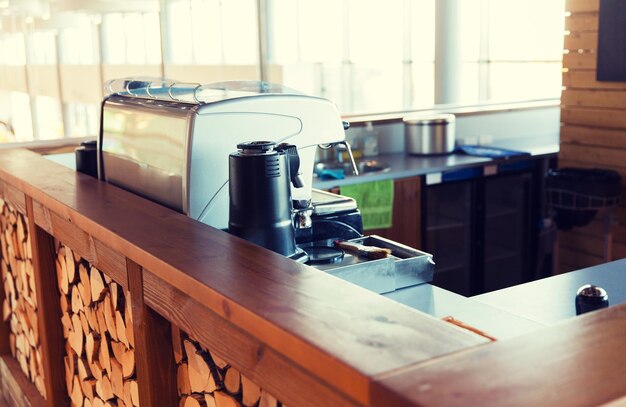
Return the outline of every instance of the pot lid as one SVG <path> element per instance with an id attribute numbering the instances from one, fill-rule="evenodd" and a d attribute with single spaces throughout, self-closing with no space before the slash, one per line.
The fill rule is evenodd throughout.
<path id="1" fill-rule="evenodd" d="M 403 122 L 407 125 L 428 125 L 447 124 L 455 121 L 455 116 L 452 114 L 432 114 L 434 115 L 412 116 L 408 116 L 403 118 Z"/>

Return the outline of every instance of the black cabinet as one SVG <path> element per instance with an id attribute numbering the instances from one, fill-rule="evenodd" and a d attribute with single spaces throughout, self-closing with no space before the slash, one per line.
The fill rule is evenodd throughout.
<path id="1" fill-rule="evenodd" d="M 539 229 L 543 215 L 543 175 L 549 165 L 546 160 L 538 158 L 528 158 L 481 167 L 475 167 L 444 172 L 436 185 L 423 185 L 422 204 L 424 208 L 422 212 L 423 237 L 425 250 L 433 254 L 436 265 L 433 284 L 465 296 L 474 295 L 530 281 L 537 275 L 537 257 Z"/>
<path id="2" fill-rule="evenodd" d="M 425 208 L 424 230 L 422 234 L 425 251 L 434 255 L 435 266 L 434 285 L 468 296 L 471 292 L 472 247 L 469 243 L 474 235 L 472 217 L 473 203 L 472 205 L 473 186 L 471 182 L 452 182 L 424 188 Z"/>
<path id="3" fill-rule="evenodd" d="M 482 263 L 483 275 L 477 277 L 482 281 L 482 285 L 478 284 L 475 288 L 482 292 L 491 291 L 519 284 L 530 280 L 532 276 L 530 267 L 534 266 L 531 241 L 533 236 L 533 220 L 531 214 L 533 195 L 531 191 L 532 177 L 530 173 L 504 175 L 499 177 L 484 179 L 484 220 L 481 219 L 483 228 L 483 254 Z"/>

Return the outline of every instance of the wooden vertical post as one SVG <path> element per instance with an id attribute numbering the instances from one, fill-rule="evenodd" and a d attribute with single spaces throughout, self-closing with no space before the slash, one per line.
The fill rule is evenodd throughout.
<path id="1" fill-rule="evenodd" d="M 6 322 L 0 321 L 0 355 L 11 354 L 9 337 L 10 335 L 10 328 L 9 321 Z M 0 287 L 0 307 L 2 307 L 4 303 L 6 296 L 4 287 Z M 2 211 L 2 207 L 0 205 L 0 212 Z M 2 233 L 1 229 L 0 233 Z"/>
<path id="2" fill-rule="evenodd" d="M 9 338 L 11 330 L 8 320 L 7 322 L 0 322 L 0 355 L 11 354 L 10 344 L 10 340 Z M 4 287 L 0 287 L 0 306 L 3 306 L 5 301 L 6 295 Z M 3 209 L 3 205 L 0 205 L 0 216 L 2 216 Z M 8 263 L 10 259 L 4 259 L 4 261 Z M 3 233 L 3 231 L 0 227 L 0 233 Z M 6 221 L 8 222 L 8 218 Z"/>
<path id="3" fill-rule="evenodd" d="M 69 405 L 69 398 L 66 390 L 63 359 L 64 355 L 64 341 L 61 320 L 61 313 L 57 288 L 56 270 L 55 263 L 56 255 L 53 237 L 35 224 L 34 220 L 32 198 L 26 196 L 26 205 L 28 220 L 28 230 L 31 238 L 32 250 L 32 259 L 36 289 L 39 335 L 41 347 L 47 405 L 52 406 Z"/>
<path id="4" fill-rule="evenodd" d="M 173 352 L 171 326 L 168 321 L 145 305 L 143 294 L 143 270 L 140 265 L 127 258 L 128 289 L 130 293 L 135 341 L 135 360 L 140 402 L 142 407 L 172 406 L 178 406 L 176 380 L 176 373 Z"/>

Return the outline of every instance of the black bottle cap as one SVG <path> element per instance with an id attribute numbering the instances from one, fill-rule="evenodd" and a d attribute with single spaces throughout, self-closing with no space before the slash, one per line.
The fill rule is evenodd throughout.
<path id="1" fill-rule="evenodd" d="M 602 288 L 591 284 L 586 284 L 578 289 L 577 291 L 575 303 L 577 315 L 599 309 L 608 307 L 609 304 L 607 292 Z"/>

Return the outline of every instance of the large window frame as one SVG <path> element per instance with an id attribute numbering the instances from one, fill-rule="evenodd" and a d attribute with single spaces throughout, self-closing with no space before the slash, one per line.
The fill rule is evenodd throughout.
<path id="1" fill-rule="evenodd" d="M 60 99 L 61 118 L 64 137 L 86 136 L 97 131 L 99 104 L 103 97 L 102 84 L 113 77 L 142 75 L 149 76 L 165 76 L 192 82 L 207 82 L 232 79 L 258 79 L 281 83 L 308 93 L 333 99 L 345 115 L 409 111 L 434 107 L 436 102 L 474 105 L 492 101 L 497 94 L 492 86 L 502 66 L 518 64 L 520 68 L 550 65 L 556 88 L 562 59 L 554 54 L 542 58 L 520 59 L 494 58 L 490 53 L 492 29 L 490 11 L 501 2 L 514 0 L 476 0 L 471 8 L 466 0 L 392 0 L 386 7 L 393 10 L 393 15 L 385 15 L 387 20 L 398 17 L 394 36 L 386 36 L 386 44 L 396 38 L 398 43 L 387 57 L 392 63 L 382 64 L 378 54 L 369 59 L 368 50 L 353 41 L 356 36 L 367 37 L 370 44 L 376 37 L 376 22 L 383 14 L 371 19 L 358 11 L 383 7 L 374 0 L 268 0 L 237 0 L 233 7 L 246 10 L 246 54 L 242 57 L 232 53 L 232 37 L 235 24 L 222 21 L 227 17 L 236 20 L 221 0 L 161 0 L 150 4 L 150 10 L 114 10 L 115 1 L 107 10 L 93 10 L 93 14 L 76 14 L 73 19 L 63 18 L 63 24 L 73 20 L 74 27 L 31 18 L 15 20 L 11 34 L 0 34 L 0 47 L 17 55 L 13 60 L 0 59 L 1 68 L 19 74 L 20 78 L 11 84 L 0 83 L 3 94 L 0 101 L 4 107 L 11 104 L 10 92 L 23 92 L 30 96 L 32 131 L 24 131 L 24 122 L 17 126 L 27 139 L 43 139 L 51 137 L 42 128 L 60 128 L 52 124 L 39 123 L 38 98 L 51 97 Z M 306 54 L 307 39 L 301 36 L 308 15 L 325 4 L 335 10 L 331 18 L 311 20 L 310 29 L 334 25 L 335 55 L 332 59 Z M 189 16 L 189 48 L 182 59 L 176 52 L 176 34 L 180 34 L 180 22 L 171 19 L 182 10 Z M 287 38 L 276 29 L 284 11 L 280 7 L 295 7 L 297 35 Z M 453 19 L 473 12 L 474 36 L 459 39 L 459 31 L 465 30 Z M 447 99 L 440 96 L 439 84 L 465 83 L 462 92 Z M 293 61 L 286 61 L 275 41 L 281 35 L 295 47 Z M 444 57 L 436 58 L 440 50 L 451 50 L 444 58 L 454 58 L 456 68 L 445 76 L 438 64 Z M 77 53 L 64 45 L 68 38 L 79 33 L 82 52 Z M 205 27 L 197 14 L 203 11 L 213 13 L 212 28 Z M 56 70 L 56 78 L 48 72 L 49 81 L 40 81 L 36 75 L 51 67 Z M 444 42 L 434 41 L 429 32 L 443 27 Z M 290 84 L 289 66 L 293 62 L 301 71 Z M 370 103 L 388 83 L 390 91 L 380 96 L 381 103 Z M 136 35 L 138 25 L 150 32 L 150 39 Z M 118 30 L 123 44 L 110 35 L 109 29 Z M 42 48 L 32 43 L 44 40 L 48 45 Z M 434 81 L 421 81 L 417 78 L 434 76 Z M 217 52 L 202 48 L 211 45 Z M 320 17 L 329 11 L 319 11 Z M 141 56 L 136 50 L 146 50 Z"/>

